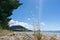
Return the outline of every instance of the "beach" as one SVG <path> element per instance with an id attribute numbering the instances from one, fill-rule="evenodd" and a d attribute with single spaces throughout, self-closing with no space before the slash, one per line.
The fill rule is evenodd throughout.
<path id="1" fill-rule="evenodd" d="M 60 34 L 48 33 L 42 33 L 42 39 L 40 40 L 60 40 Z"/>
<path id="2" fill-rule="evenodd" d="M 36 40 L 38 39 L 33 36 L 33 32 L 14 32 L 9 34 L 8 34 L 4 36 L 2 36 L 1 35 L 0 40 Z M 41 40 L 60 40 L 60 34 L 47 33 L 42 33 L 42 35 Z"/>

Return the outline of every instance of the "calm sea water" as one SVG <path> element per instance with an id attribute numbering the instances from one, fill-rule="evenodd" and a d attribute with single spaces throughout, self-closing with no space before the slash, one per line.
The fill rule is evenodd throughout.
<path id="1" fill-rule="evenodd" d="M 43 31 L 41 32 L 48 33 L 60 34 L 60 31 Z"/>
<path id="2" fill-rule="evenodd" d="M 60 31 L 40 31 L 43 33 L 51 33 L 56 34 L 60 34 Z M 25 31 L 15 30 L 13 31 L 16 32 L 25 32 Z M 32 31 L 26 31 L 27 32 L 34 32 Z"/>

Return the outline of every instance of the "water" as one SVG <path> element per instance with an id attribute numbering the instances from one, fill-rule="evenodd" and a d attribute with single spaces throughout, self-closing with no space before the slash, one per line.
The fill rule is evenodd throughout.
<path id="1" fill-rule="evenodd" d="M 40 31 L 43 33 L 51 33 L 56 34 L 60 34 L 60 31 Z M 12 30 L 15 32 L 32 32 L 34 31 L 29 31 L 31 30 L 27 31 L 17 30 Z"/>
<path id="2" fill-rule="evenodd" d="M 43 31 L 41 32 L 48 33 L 59 34 L 60 34 L 60 31 Z"/>

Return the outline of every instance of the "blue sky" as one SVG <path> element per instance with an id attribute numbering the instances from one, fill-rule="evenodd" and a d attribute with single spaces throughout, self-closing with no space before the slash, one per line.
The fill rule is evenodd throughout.
<path id="1" fill-rule="evenodd" d="M 20 6 L 15 10 L 13 12 L 13 16 L 12 14 L 11 18 L 16 21 L 25 22 L 31 24 L 32 24 L 32 15 L 34 15 L 34 17 L 33 17 L 35 21 L 38 20 L 39 20 L 40 24 L 42 24 L 40 27 L 41 30 L 60 30 L 60 0 L 21 0 L 19 1 L 23 3 L 24 4 Z"/>

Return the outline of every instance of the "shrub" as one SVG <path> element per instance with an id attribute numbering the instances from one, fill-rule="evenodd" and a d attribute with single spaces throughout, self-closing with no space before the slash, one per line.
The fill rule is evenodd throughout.
<path id="1" fill-rule="evenodd" d="M 50 40 L 56 40 L 56 38 L 55 37 L 51 37 Z"/>
<path id="2" fill-rule="evenodd" d="M 40 30 L 36 31 L 33 35 L 38 39 L 36 40 L 41 40 L 42 36 L 42 33 L 41 35 Z"/>
<path id="3" fill-rule="evenodd" d="M 0 29 L 1 31 L 2 27 L 0 24 Z"/>

